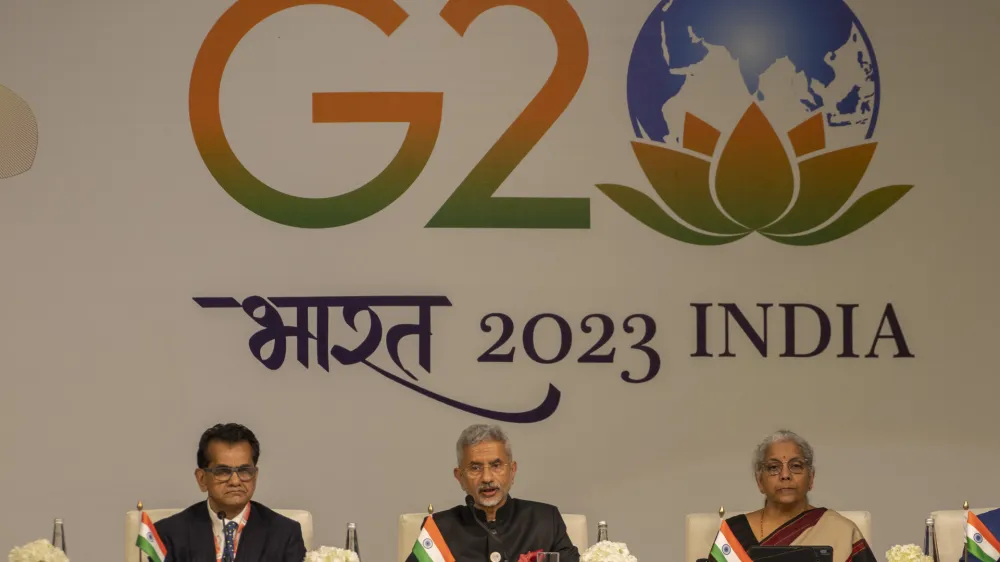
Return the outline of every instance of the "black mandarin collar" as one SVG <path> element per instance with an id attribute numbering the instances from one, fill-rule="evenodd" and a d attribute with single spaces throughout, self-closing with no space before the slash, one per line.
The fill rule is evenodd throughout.
<path id="1" fill-rule="evenodd" d="M 498 510 L 496 514 L 496 522 L 497 524 L 509 522 L 515 510 L 514 505 L 516 501 L 514 498 L 508 495 L 505 502 Z M 476 518 L 486 523 L 487 522 L 486 513 L 482 510 L 475 506 L 473 501 L 473 509 Z M 465 499 L 467 506 L 472 499 L 473 499 L 471 495 L 467 495 Z"/>

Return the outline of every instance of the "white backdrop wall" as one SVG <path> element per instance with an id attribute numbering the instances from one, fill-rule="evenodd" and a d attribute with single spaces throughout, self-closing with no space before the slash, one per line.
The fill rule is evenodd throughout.
<path id="1" fill-rule="evenodd" d="M 396 369 L 383 344 L 370 360 L 418 387 L 484 409 L 515 413 L 538 407 L 551 383 L 561 393 L 557 408 L 532 423 L 506 423 L 521 470 L 512 493 L 610 522 L 613 539 L 627 541 L 641 561 L 681 557 L 685 512 L 753 509 L 761 502 L 748 470 L 752 447 L 766 432 L 789 426 L 812 441 L 818 456 L 813 504 L 873 512 L 876 554 L 900 542 L 919 542 L 923 518 L 933 509 L 1000 505 L 995 468 L 1000 458 L 988 413 L 997 388 L 994 364 L 998 161 L 995 141 L 998 43 L 991 38 L 1000 10 L 991 0 L 849 2 L 878 58 L 878 129 L 867 139 L 874 80 L 862 81 L 851 128 L 826 127 L 831 149 L 877 141 L 878 148 L 852 199 L 885 185 L 914 185 L 895 205 L 854 233 L 811 247 L 777 243 L 757 233 L 727 244 L 703 245 L 676 240 L 645 226 L 594 186 L 608 182 L 633 187 L 668 212 L 635 159 L 627 84 L 636 38 L 648 17 L 681 18 L 651 1 L 571 0 L 586 35 L 587 58 L 566 12 L 552 17 L 567 40 L 567 68 L 586 60 L 586 75 L 561 116 L 502 184 L 496 196 L 589 199 L 589 228 L 432 228 L 426 224 L 537 92 L 556 64 L 556 41 L 543 20 L 522 7 L 498 7 L 474 20 L 463 38 L 440 17 L 443 0 L 397 0 L 409 17 L 389 37 L 357 14 L 334 6 L 297 6 L 264 20 L 243 37 L 224 71 L 219 102 L 225 135 L 244 167 L 272 188 L 308 199 L 347 193 L 378 175 L 398 152 L 408 127 L 403 123 L 313 123 L 313 92 L 443 92 L 441 127 L 426 168 L 396 201 L 366 219 L 329 229 L 280 224 L 248 210 L 221 188 L 192 133 L 192 107 L 212 104 L 191 81 L 202 43 L 232 0 L 58 2 L 9 0 L 0 5 L 0 84 L 29 105 L 39 128 L 37 152 L 30 169 L 0 180 L 0 253 L 3 257 L 0 400 L 0 549 L 49 535 L 53 517 L 64 518 L 73 561 L 119 558 L 123 515 L 140 498 L 149 507 L 181 507 L 201 499 L 191 474 L 199 432 L 219 421 L 241 421 L 258 433 L 263 449 L 257 499 L 273 507 L 312 510 L 318 543 L 340 545 L 347 521 L 358 523 L 365 560 L 392 560 L 397 514 L 458 504 L 462 494 L 450 474 L 458 432 L 487 418 L 432 400 L 360 364 L 320 366 L 311 340 L 309 369 L 297 362 L 294 336 L 281 369 L 269 370 L 251 354 L 247 341 L 259 327 L 239 309 L 202 309 L 195 297 L 434 295 L 452 304 L 433 308 L 432 372 L 418 367 L 416 337 L 403 338 L 399 356 L 418 381 Z M 696 90 L 663 106 L 668 124 L 689 111 L 721 132 L 711 171 L 753 95 L 735 72 L 734 51 L 715 45 L 692 24 L 689 46 L 705 46 L 719 66 L 684 69 Z M 781 57 L 761 80 L 762 110 L 792 158 L 787 131 L 813 114 L 830 118 L 838 99 L 829 85 L 826 105 L 812 113 L 798 100 L 810 78 Z M 780 303 L 809 303 L 832 318 L 830 347 L 816 357 L 781 357 L 787 332 Z M 543 365 L 526 356 L 521 334 L 528 319 L 543 312 L 565 317 L 574 339 L 565 360 Z M 767 357 L 729 320 L 732 357 L 724 357 L 724 309 L 708 308 L 706 338 L 712 357 L 695 357 L 698 333 L 694 303 L 735 303 L 760 330 L 762 303 L 769 303 Z M 640 378 L 649 364 L 633 346 L 644 332 L 639 320 L 627 334 L 622 323 L 634 313 L 655 319 L 660 372 L 644 383 L 626 383 L 620 372 Z M 479 327 L 489 313 L 505 313 L 515 322 L 513 363 L 476 361 L 499 337 Z M 598 312 L 614 321 L 615 363 L 578 363 L 601 331 L 582 332 L 580 320 Z M 890 302 L 912 357 L 900 357 L 893 339 L 879 340 L 876 358 L 865 358 Z M 360 313 L 356 334 L 331 307 L 329 344 L 355 348 L 370 328 L 367 313 Z M 8 158 L 31 137 L 10 110 L 0 115 Z M 539 322 L 535 340 L 541 357 L 554 357 L 560 344 L 552 318 Z M 854 358 L 841 358 L 843 323 L 837 304 L 854 304 Z M 816 319 L 801 309 L 795 335 L 803 351 L 819 336 Z M 385 328 L 417 320 L 414 308 L 376 308 Z M 764 197 L 747 189 L 726 212 L 738 212 Z M 655 69 L 641 67 L 637 88 L 655 92 Z M 544 12 L 562 0 L 523 0 Z M 640 141 L 693 155 L 673 142 Z M 816 2 L 807 11 L 835 10 L 837 3 Z"/>

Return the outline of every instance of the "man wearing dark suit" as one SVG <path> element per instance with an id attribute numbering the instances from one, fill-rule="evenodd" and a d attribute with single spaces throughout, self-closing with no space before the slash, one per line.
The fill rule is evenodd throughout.
<path id="1" fill-rule="evenodd" d="M 431 515 L 445 544 L 457 562 L 508 562 L 533 561 L 538 552 L 559 552 L 561 562 L 579 562 L 580 554 L 567 535 L 566 527 L 558 508 L 552 505 L 510 497 L 509 493 L 517 471 L 517 463 L 512 460 L 512 451 L 508 438 L 500 427 L 493 425 L 473 425 L 464 430 L 457 443 L 458 466 L 454 470 L 454 476 L 466 494 L 465 504 Z M 406 562 L 416 562 L 421 559 L 411 553 Z M 424 548 L 432 546 L 428 542 Z"/>
<path id="2" fill-rule="evenodd" d="M 199 502 L 178 513 L 154 524 L 166 550 L 165 562 L 302 562 L 306 552 L 299 523 L 251 500 L 256 487 L 260 449 L 257 439 L 249 429 L 239 424 L 219 424 L 205 431 L 199 443 L 195 476 L 201 491 L 208 494 L 207 502 Z"/>

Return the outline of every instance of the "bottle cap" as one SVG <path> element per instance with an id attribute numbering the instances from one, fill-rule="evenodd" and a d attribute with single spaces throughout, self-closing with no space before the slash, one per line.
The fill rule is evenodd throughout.
<path id="1" fill-rule="evenodd" d="M 599 524 L 599 526 L 604 526 L 608 524 L 604 521 L 600 521 Z"/>
<path id="2" fill-rule="evenodd" d="M 353 523 L 348 523 L 347 528 L 350 529 L 355 529 L 356 527 L 355 523 L 351 522 Z"/>

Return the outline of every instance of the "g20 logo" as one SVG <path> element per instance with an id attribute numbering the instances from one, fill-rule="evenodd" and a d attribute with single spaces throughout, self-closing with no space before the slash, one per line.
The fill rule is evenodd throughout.
<path id="1" fill-rule="evenodd" d="M 605 183 L 596 187 L 626 212 L 649 227 L 676 240 L 702 245 L 725 244 L 756 232 L 783 244 L 808 245 L 832 241 L 859 229 L 889 208 L 913 186 L 899 185 L 872 190 L 847 206 L 874 154 L 876 143 L 872 142 L 880 101 L 879 75 L 871 44 L 860 22 L 842 0 L 660 0 L 639 33 L 629 65 L 627 93 L 630 114 L 637 139 L 632 145 L 639 163 L 665 208 L 637 189 Z M 280 11 L 304 5 L 332 5 L 358 13 L 390 37 L 409 16 L 394 0 L 239 0 L 219 18 L 204 40 L 194 65 L 189 97 L 191 123 L 197 147 L 214 178 L 238 203 L 265 219 L 298 228 L 330 228 L 352 224 L 378 213 L 399 198 L 422 173 L 434 150 L 442 119 L 443 92 L 317 92 L 311 97 L 314 123 L 407 123 L 408 130 L 397 154 L 377 177 L 350 192 L 323 198 L 307 198 L 286 194 L 260 181 L 240 162 L 226 138 L 220 114 L 220 88 L 224 69 L 237 44 L 253 27 Z M 582 85 L 589 59 L 587 32 L 568 0 L 449 0 L 439 14 L 461 37 L 479 16 L 499 6 L 517 6 L 531 11 L 547 24 L 557 46 L 556 64 L 544 85 L 425 225 L 431 228 L 494 228 L 583 229 L 590 228 L 590 198 L 495 197 L 494 193 L 563 113 Z M 737 103 L 720 103 L 717 114 L 727 120 L 738 106 L 739 121 L 725 133 L 709 123 L 713 116 L 697 116 L 687 110 L 709 87 Z M 802 92 L 775 92 L 774 79 L 789 91 L 780 74 L 788 65 Z M 775 131 L 772 119 L 790 121 L 784 138 Z M 730 73 L 746 87 L 726 89 Z M 727 70 L 716 63 L 727 58 L 737 65 Z"/>
<path id="2" fill-rule="evenodd" d="M 314 123 L 405 122 L 409 127 L 398 153 L 378 176 L 351 192 L 320 199 L 298 197 L 283 193 L 261 182 L 241 164 L 227 141 L 220 117 L 219 90 L 224 69 L 237 44 L 254 26 L 276 13 L 296 6 L 321 4 L 340 7 L 361 15 L 389 37 L 409 16 L 394 0 L 299 0 L 269 1 L 239 0 L 218 20 L 205 39 L 194 65 L 190 93 L 190 112 L 195 141 L 205 163 L 219 184 L 237 201 L 256 214 L 274 222 L 302 228 L 329 228 L 351 224 L 376 214 L 400 197 L 422 172 L 433 152 L 441 124 L 443 99 L 442 92 L 325 92 L 312 94 Z M 514 198 L 492 197 L 498 188 L 564 111 L 580 87 L 588 64 L 587 37 L 580 19 L 567 0 L 450 0 L 439 14 L 459 35 L 464 35 L 470 24 L 486 11 L 502 6 L 520 6 L 533 12 L 547 24 L 557 42 L 557 61 L 545 85 L 466 177 L 428 223 L 429 227 L 458 228 L 590 228 L 590 211 L 588 198 Z"/>

